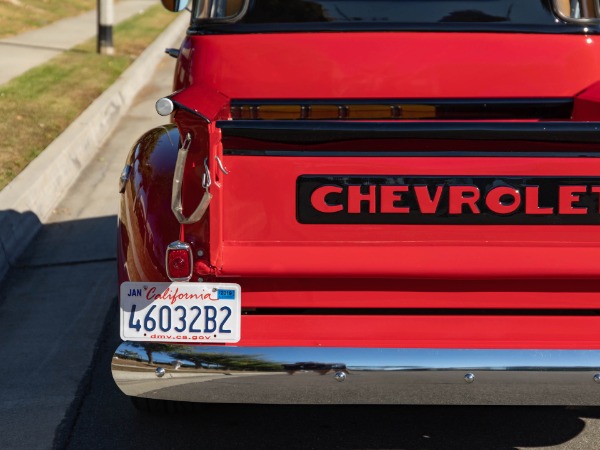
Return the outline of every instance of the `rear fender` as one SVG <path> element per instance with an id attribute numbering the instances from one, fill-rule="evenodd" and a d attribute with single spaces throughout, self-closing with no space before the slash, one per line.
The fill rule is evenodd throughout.
<path id="1" fill-rule="evenodd" d="M 171 211 L 171 197 L 173 174 L 180 141 L 180 133 L 175 125 L 170 124 L 150 130 L 140 138 L 129 153 L 126 164 L 129 168 L 129 174 L 121 200 L 118 237 L 119 283 L 126 281 L 168 281 L 165 269 L 165 254 L 167 245 L 178 239 L 180 226 Z"/>

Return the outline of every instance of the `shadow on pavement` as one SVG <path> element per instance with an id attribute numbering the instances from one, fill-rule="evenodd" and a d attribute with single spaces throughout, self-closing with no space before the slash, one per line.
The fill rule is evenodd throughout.
<path id="1" fill-rule="evenodd" d="M 16 263 L 16 268 L 31 268 L 64 264 L 77 264 L 108 261 L 116 259 L 116 240 L 117 216 L 106 216 L 86 219 L 45 224 L 38 233 L 30 246 L 25 250 Z"/>
<path id="2" fill-rule="evenodd" d="M 37 215 L 32 212 L 26 212 L 22 213 L 14 210 L 0 210 L 0 282 L 14 264 L 16 259 L 15 255 L 21 254 L 41 227 L 41 223 Z"/>
<path id="3" fill-rule="evenodd" d="M 0 392 L 0 440 L 2 448 L 46 448 L 51 444 L 56 431 L 93 361 L 93 356 L 111 305 L 116 309 L 117 288 L 116 259 L 116 216 L 103 217 L 44 225 L 15 266 L 10 269 L 0 286 L 0 360 L 3 364 Z"/>

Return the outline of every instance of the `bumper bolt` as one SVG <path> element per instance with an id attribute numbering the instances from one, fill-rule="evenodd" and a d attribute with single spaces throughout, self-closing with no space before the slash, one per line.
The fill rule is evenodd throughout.
<path id="1" fill-rule="evenodd" d="M 164 376 L 166 372 L 164 368 L 160 367 L 158 367 L 155 371 L 155 375 L 160 378 Z"/>
<path id="2" fill-rule="evenodd" d="M 469 383 L 473 383 L 475 379 L 475 375 L 471 373 L 467 373 L 464 377 L 465 382 L 471 384 Z"/>
<path id="3" fill-rule="evenodd" d="M 336 372 L 334 376 L 335 380 L 339 382 L 341 382 L 345 381 L 346 377 L 346 374 L 343 372 Z"/>

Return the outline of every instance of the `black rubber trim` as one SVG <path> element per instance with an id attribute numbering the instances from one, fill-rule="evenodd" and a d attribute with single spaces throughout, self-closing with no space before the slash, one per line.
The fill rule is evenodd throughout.
<path id="1" fill-rule="evenodd" d="M 382 139 L 472 140 L 552 142 L 597 144 L 600 140 L 600 122 L 544 122 L 522 123 L 500 122 L 362 122 L 342 121 L 274 121 L 238 120 L 236 121 L 218 121 L 216 126 L 222 128 L 225 149 L 227 149 L 226 139 L 231 137 L 252 139 L 260 141 L 288 144 L 314 144 L 347 140 L 367 139 L 371 140 Z"/>
<path id="2" fill-rule="evenodd" d="M 237 23 L 228 25 L 210 24 L 193 21 L 187 35 L 253 34 L 274 33 L 293 33 L 302 32 L 306 33 L 321 32 L 435 32 L 446 33 L 450 32 L 473 33 L 511 33 L 534 34 L 562 34 L 595 35 L 600 33 L 600 27 L 596 24 L 569 24 L 562 22 L 550 25 L 521 25 L 501 23 L 427 23 L 417 24 L 395 23 L 325 23 L 321 22 L 309 23 L 244 24 Z"/>
<path id="3" fill-rule="evenodd" d="M 519 152 L 513 152 L 509 151 L 503 152 L 469 151 L 409 151 L 403 152 L 391 151 L 387 152 L 383 151 L 321 151 L 299 150 L 272 150 L 232 149 L 223 151 L 223 155 L 234 156 L 243 156 L 254 157 L 258 156 L 281 157 L 439 157 L 468 158 L 488 157 L 497 158 L 595 158 L 600 158 L 600 152 Z"/>
<path id="4" fill-rule="evenodd" d="M 492 98 L 438 98 L 412 99 L 394 98 L 345 99 L 344 98 L 334 99 L 297 99 L 293 98 L 285 99 L 232 99 L 230 103 L 232 107 L 234 106 L 257 105 L 372 105 L 392 105 L 401 104 L 457 106 L 476 106 L 485 105 L 489 107 L 541 107 L 571 107 L 573 103 L 572 97 L 557 97 L 555 98 L 504 98 L 500 99 Z"/>

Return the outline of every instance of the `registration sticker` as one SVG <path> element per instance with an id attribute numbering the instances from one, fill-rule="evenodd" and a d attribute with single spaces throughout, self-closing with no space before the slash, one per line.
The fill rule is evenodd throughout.
<path id="1" fill-rule="evenodd" d="M 232 283 L 142 282 L 124 282 L 120 288 L 120 332 L 122 340 L 158 342 L 201 343 L 234 343 L 240 341 L 241 311 L 241 286 Z"/>

